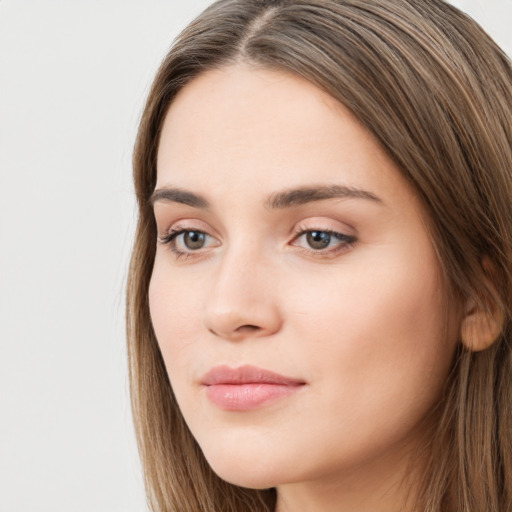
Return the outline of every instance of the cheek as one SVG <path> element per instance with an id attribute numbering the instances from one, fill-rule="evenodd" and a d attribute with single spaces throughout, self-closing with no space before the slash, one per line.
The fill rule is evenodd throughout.
<path id="1" fill-rule="evenodd" d="M 166 260 L 166 255 L 163 250 L 162 253 L 157 253 L 148 292 L 150 312 L 153 325 L 159 343 L 166 344 L 169 339 L 178 339 L 185 343 L 189 340 L 192 333 L 197 331 L 197 321 L 203 299 L 201 290 L 204 294 L 204 282 L 199 274 L 196 278 L 192 275 L 171 267 Z"/>
<path id="2" fill-rule="evenodd" d="M 182 283 L 178 275 L 170 271 L 165 262 L 157 259 L 155 263 L 148 294 L 151 319 L 156 337 L 173 391 L 180 409 L 187 419 L 197 415 L 198 402 L 190 385 L 190 376 L 197 358 L 198 322 L 198 296 L 192 282 Z"/>
<path id="3" fill-rule="evenodd" d="M 299 312 L 292 337 L 302 341 L 302 350 L 314 373 L 313 377 L 323 383 L 325 394 L 332 399 L 331 407 L 338 409 L 347 405 L 362 412 L 370 420 L 373 414 L 383 412 L 389 404 L 395 411 L 397 402 L 403 400 L 404 406 L 421 409 L 435 400 L 450 368 L 457 336 L 446 327 L 447 311 L 442 292 L 443 288 L 434 256 L 400 258 L 392 253 L 388 255 L 383 251 L 377 265 L 366 265 L 363 256 L 357 265 L 349 265 L 328 282 L 323 280 L 323 287 L 316 286 L 314 281 L 302 283 L 310 289 L 307 294 L 294 290 L 290 294 L 291 308 Z M 350 392 L 341 398 L 337 393 L 328 393 L 328 389 L 343 389 Z M 359 404 L 365 404 L 365 413 Z"/>
<path id="4" fill-rule="evenodd" d="M 379 251 L 379 258 L 375 258 L 371 251 L 361 251 L 346 263 L 325 276 L 303 275 L 300 281 L 300 288 L 291 289 L 289 294 L 290 314 L 295 310 L 300 313 L 297 318 L 303 317 L 310 326 L 328 333 L 323 342 L 335 341 L 336 347 L 345 340 L 359 339 L 358 346 L 379 350 L 396 348 L 404 349 L 406 345 L 416 349 L 424 343 L 425 338 L 431 338 L 435 342 L 440 339 L 445 327 L 446 304 L 443 298 L 443 286 L 437 262 L 429 245 L 405 250 L 402 246 Z"/>
<path id="5" fill-rule="evenodd" d="M 154 331 L 170 377 L 172 378 L 186 370 L 187 362 L 192 356 L 190 351 L 198 334 L 198 299 L 194 283 L 189 281 L 185 286 L 180 280 L 179 276 L 167 269 L 165 263 L 156 259 L 148 293 L 150 313 Z"/>

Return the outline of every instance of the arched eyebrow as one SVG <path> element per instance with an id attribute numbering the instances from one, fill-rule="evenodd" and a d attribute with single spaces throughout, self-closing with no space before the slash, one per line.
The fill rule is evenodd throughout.
<path id="1" fill-rule="evenodd" d="M 296 188 L 273 193 L 268 198 L 264 204 L 267 209 L 282 209 L 294 207 L 312 202 L 331 199 L 363 199 L 372 201 L 378 203 L 384 203 L 379 197 L 372 193 L 358 188 L 339 185 L 323 185 L 321 186 L 309 186 Z M 201 195 L 179 188 L 163 187 L 155 190 L 151 196 L 149 201 L 151 205 L 158 201 L 170 202 L 174 202 L 205 210 L 210 209 L 210 203 Z"/>

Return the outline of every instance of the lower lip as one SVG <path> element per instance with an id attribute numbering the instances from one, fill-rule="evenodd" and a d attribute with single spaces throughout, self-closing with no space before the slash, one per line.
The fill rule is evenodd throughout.
<path id="1" fill-rule="evenodd" d="M 224 410 L 233 411 L 245 411 L 254 409 L 274 401 L 291 395 L 300 389 L 301 385 L 288 385 L 265 383 L 248 383 L 246 384 L 224 384 L 210 385 L 206 387 L 206 393 L 209 399 L 216 405 Z"/>

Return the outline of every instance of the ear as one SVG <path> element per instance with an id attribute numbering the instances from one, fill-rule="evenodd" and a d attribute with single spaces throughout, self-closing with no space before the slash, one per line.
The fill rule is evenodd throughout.
<path id="1" fill-rule="evenodd" d="M 476 306 L 464 317 L 461 327 L 461 339 L 463 344 L 471 351 L 480 351 L 489 347 L 494 343 L 501 333 L 504 319 L 503 314 L 498 311 L 495 313 L 483 310 L 480 306 Z"/>
<path id="2" fill-rule="evenodd" d="M 472 351 L 482 351 L 489 347 L 494 343 L 501 333 L 504 325 L 504 314 L 496 299 L 498 295 L 495 287 L 489 279 L 485 277 L 486 290 L 483 297 L 469 299 L 466 305 L 465 314 L 461 326 L 461 341 L 466 348 Z M 489 259 L 485 258 L 482 265 L 485 275 L 492 275 L 492 265 Z"/>

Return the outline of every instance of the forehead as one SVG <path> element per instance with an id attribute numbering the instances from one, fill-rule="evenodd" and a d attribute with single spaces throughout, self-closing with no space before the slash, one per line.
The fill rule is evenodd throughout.
<path id="1" fill-rule="evenodd" d="M 243 63 L 203 73 L 180 91 L 168 110 L 160 137 L 157 167 L 157 188 L 170 185 L 191 189 L 199 188 L 209 193 L 268 194 L 275 190 L 321 182 L 333 183 L 366 189 L 380 196 L 384 187 L 391 196 L 406 185 L 395 165 L 374 138 L 348 109 L 328 94 L 306 80 L 287 72 L 257 68 Z"/>

